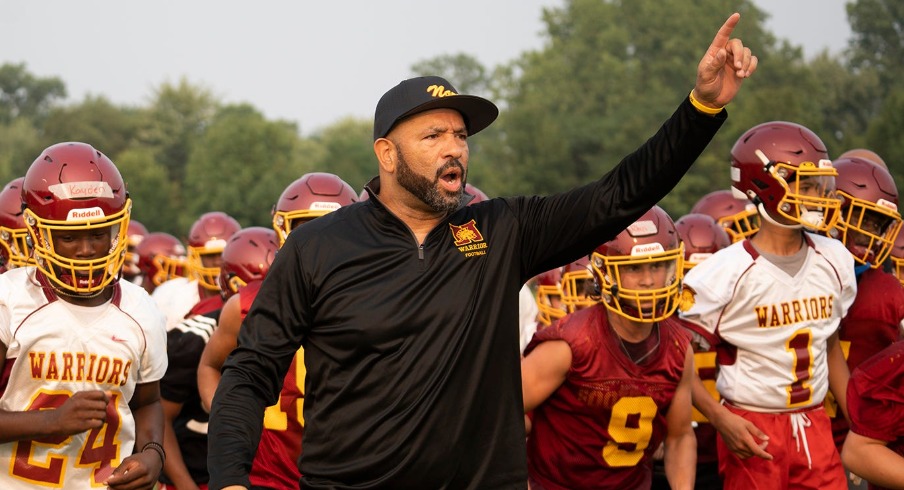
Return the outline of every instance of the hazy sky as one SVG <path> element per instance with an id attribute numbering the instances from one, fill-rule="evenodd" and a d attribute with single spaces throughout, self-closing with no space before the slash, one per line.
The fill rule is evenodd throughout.
<path id="1" fill-rule="evenodd" d="M 146 105 L 155 87 L 185 77 L 190 83 L 205 87 L 226 102 L 249 102 L 269 118 L 296 121 L 305 135 L 345 116 L 372 117 L 374 106 L 382 93 L 409 75 L 412 63 L 443 54 L 469 53 L 488 68 L 513 59 L 524 51 L 542 46 L 542 7 L 562 5 L 562 0 L 457 0 L 451 3 L 416 0 L 347 1 L 269 0 L 255 2 L 232 0 L 162 0 L 155 2 L 84 0 L 75 1 L 55 0 L 41 1 L 11 0 L 4 7 L 0 22 L 0 63 L 25 63 L 28 71 L 40 77 L 58 76 L 66 84 L 71 101 L 79 101 L 87 94 L 103 95 L 117 104 Z M 753 0 L 772 16 L 768 26 L 779 36 L 803 46 L 808 57 L 825 48 L 836 53 L 846 45 L 849 32 L 843 0 Z"/>

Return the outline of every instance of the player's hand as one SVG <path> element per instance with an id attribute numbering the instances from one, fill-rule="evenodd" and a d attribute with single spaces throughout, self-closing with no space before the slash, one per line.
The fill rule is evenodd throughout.
<path id="1" fill-rule="evenodd" d="M 104 482 L 111 490 L 149 490 L 155 487 L 162 469 L 163 463 L 156 451 L 147 450 L 133 454 L 126 458 L 121 463 Z"/>
<path id="2" fill-rule="evenodd" d="M 755 456 L 768 460 L 773 460 L 772 455 L 765 451 L 769 437 L 751 422 L 736 414 L 726 409 L 721 411 L 718 419 L 712 421 L 713 425 L 719 432 L 729 449 L 740 458 L 744 459 Z"/>
<path id="3" fill-rule="evenodd" d="M 100 390 L 78 391 L 70 397 L 59 407 L 53 410 L 48 410 L 48 415 L 51 419 L 49 422 L 51 427 L 55 428 L 54 432 L 60 434 L 71 435 L 102 427 L 106 420 L 107 408 L 111 398 L 108 393 Z"/>
<path id="4" fill-rule="evenodd" d="M 694 97 L 704 105 L 716 108 L 724 107 L 732 100 L 738 91 L 744 79 L 750 76 L 755 72 L 758 61 L 757 57 L 752 55 L 751 50 L 743 45 L 742 41 L 736 38 L 732 39 L 731 35 L 740 18 L 740 14 L 735 13 L 730 16 L 719 30 L 705 54 L 698 65 L 696 84 L 694 90 Z"/>

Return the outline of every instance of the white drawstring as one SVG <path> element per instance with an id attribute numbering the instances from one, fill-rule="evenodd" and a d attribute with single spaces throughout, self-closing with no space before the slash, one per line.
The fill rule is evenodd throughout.
<path id="1" fill-rule="evenodd" d="M 808 445 L 806 433 L 806 429 L 812 425 L 810 420 L 805 413 L 792 413 L 790 418 L 792 429 L 792 434 L 797 444 L 797 451 L 800 452 L 801 440 L 802 437 L 805 452 L 808 460 L 808 468 L 812 470 L 812 461 Z"/>

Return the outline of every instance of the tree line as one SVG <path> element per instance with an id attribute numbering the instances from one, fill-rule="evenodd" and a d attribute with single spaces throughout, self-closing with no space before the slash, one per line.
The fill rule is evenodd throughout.
<path id="1" fill-rule="evenodd" d="M 737 33 L 761 59 L 759 69 L 729 108 L 729 121 L 677 188 L 660 204 L 676 218 L 687 212 L 704 193 L 729 187 L 729 153 L 737 137 L 753 125 L 772 120 L 794 121 L 811 128 L 824 140 L 832 157 L 852 148 L 869 148 L 883 157 L 900 187 L 904 181 L 904 66 L 904 2 L 892 0 L 855 0 L 846 5 L 852 36 L 845 51 L 835 54 L 824 52 L 806 60 L 801 49 L 766 29 L 766 15 L 749 0 L 702 0 L 690 8 L 682 0 L 566 0 L 560 7 L 543 9 L 543 46 L 498 66 L 485 67 L 470 53 L 446 53 L 411 66 L 412 75 L 437 74 L 450 79 L 461 92 L 487 96 L 502 108 L 498 122 L 471 140 L 472 161 L 468 180 L 490 196 L 555 193 L 602 175 L 655 131 L 692 87 L 696 64 L 719 24 L 734 10 L 743 14 Z M 376 172 L 370 119 L 345 118 L 303 137 L 294 122 L 267 119 L 251 104 L 223 104 L 210 91 L 185 79 L 156 87 L 147 106 L 117 106 L 101 95 L 65 105 L 66 83 L 57 77 L 36 77 L 24 63 L 0 65 L 0 179 L 4 183 L 22 175 L 43 148 L 60 141 L 86 141 L 110 156 L 124 175 L 134 203 L 133 217 L 152 230 L 184 236 L 198 215 L 215 209 L 229 213 L 244 226 L 269 225 L 271 207 L 287 184 L 306 172 L 323 171 L 336 173 L 359 191 Z"/>

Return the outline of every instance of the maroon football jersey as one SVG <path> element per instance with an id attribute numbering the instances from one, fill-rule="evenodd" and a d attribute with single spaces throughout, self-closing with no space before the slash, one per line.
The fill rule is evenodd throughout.
<path id="1" fill-rule="evenodd" d="M 253 486 L 282 490 L 293 490 L 298 488 L 300 477 L 298 462 L 300 456 L 303 431 L 303 400 L 304 366 L 302 350 L 298 350 L 284 379 L 284 384 L 277 404 L 266 408 L 264 415 L 264 425 L 258 449 L 254 459 L 249 477 Z M 243 320 L 260 288 L 260 282 L 256 281 L 249 284 L 239 292 L 241 313 Z"/>
<path id="2" fill-rule="evenodd" d="M 625 348 L 608 324 L 605 308 L 602 304 L 577 312 L 538 332 L 526 349 L 526 356 L 542 341 L 565 340 L 572 350 L 572 365 L 563 384 L 543 403 L 533 411 L 533 426 L 528 442 L 528 466 L 530 478 L 548 490 L 583 488 L 649 488 L 652 477 L 652 455 L 666 436 L 666 415 L 683 372 L 685 357 L 690 341 L 688 333 L 673 319 L 660 322 L 658 349 L 639 366 L 625 354 Z M 657 335 L 655 329 L 648 342 Z"/>
<path id="3" fill-rule="evenodd" d="M 847 402 L 851 420 L 851 431 L 866 437 L 887 442 L 889 448 L 904 457 L 904 381 L 904 341 L 899 341 L 864 362 L 852 373 L 847 390 Z"/>
<path id="4" fill-rule="evenodd" d="M 846 356 L 849 369 L 852 371 L 864 361 L 890 345 L 900 338 L 900 324 L 904 316 L 904 292 L 895 276 L 878 269 L 868 269 L 859 277 L 857 296 L 847 315 L 840 321 L 839 338 Z M 832 419 L 833 437 L 840 452 L 848 428 L 847 421 L 838 410 L 833 396 L 829 394 L 826 405 L 827 412 Z"/>

